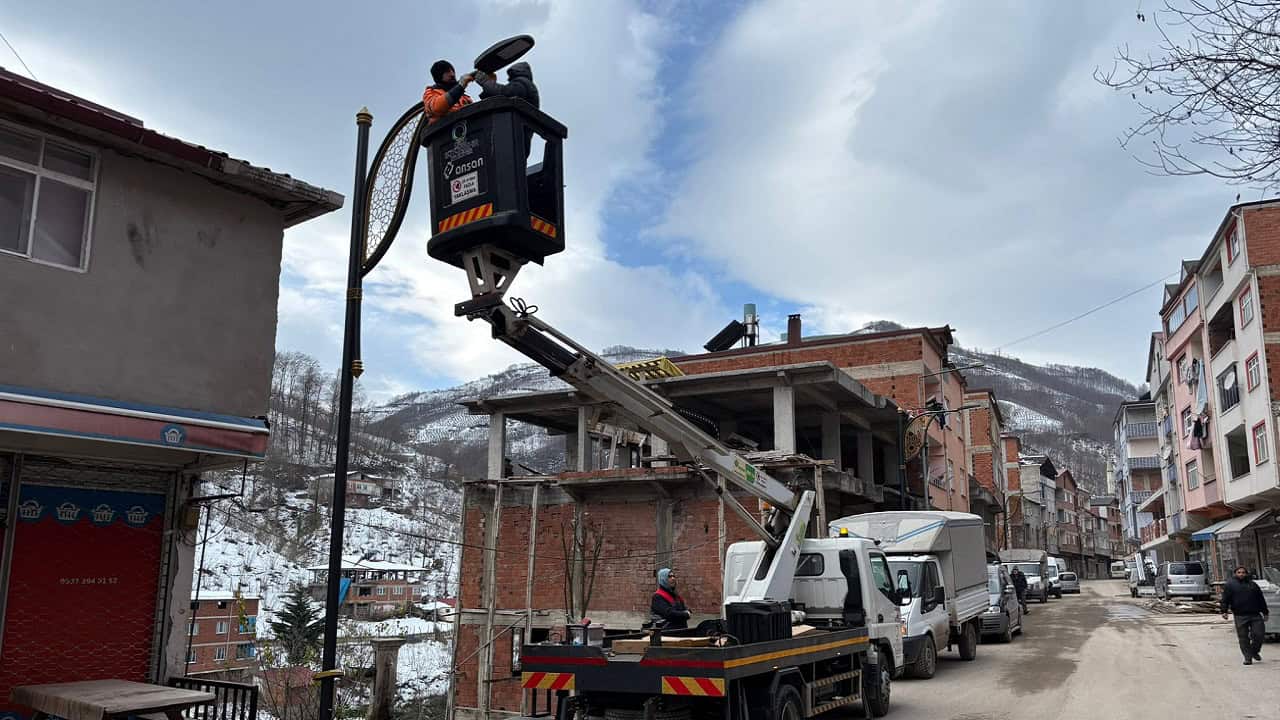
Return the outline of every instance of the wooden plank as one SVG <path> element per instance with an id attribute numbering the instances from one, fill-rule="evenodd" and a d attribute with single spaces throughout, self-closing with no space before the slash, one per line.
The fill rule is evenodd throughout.
<path id="1" fill-rule="evenodd" d="M 650 646 L 650 639 L 645 638 L 641 639 L 631 639 L 617 640 L 612 643 L 612 648 L 615 653 L 624 654 L 643 654 Z M 713 638 L 704 636 L 690 637 L 663 637 L 662 647 L 712 647 Z"/>
<path id="2" fill-rule="evenodd" d="M 13 688 L 11 695 L 13 702 L 31 707 L 36 710 L 70 720 L 97 720 L 116 715 L 182 710 L 193 706 L 212 703 L 216 698 L 212 693 L 118 680 L 98 680 L 67 683 L 21 686 Z"/>

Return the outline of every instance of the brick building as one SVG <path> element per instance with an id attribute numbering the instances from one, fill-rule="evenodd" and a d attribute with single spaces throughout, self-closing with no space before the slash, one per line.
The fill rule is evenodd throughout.
<path id="1" fill-rule="evenodd" d="M 381 619 L 402 613 L 422 598 L 427 586 L 421 582 L 422 567 L 372 559 L 344 558 L 340 588 L 340 615 L 361 619 Z M 327 589 L 328 565 L 306 568 L 313 574 L 309 588 L 312 598 L 321 602 L 325 601 Z"/>
<path id="2" fill-rule="evenodd" d="M 991 390 L 980 390 L 966 393 L 964 397 L 964 428 L 971 482 L 970 493 L 970 511 L 984 518 L 988 552 L 1004 547 L 1003 527 L 1007 490 L 1005 444 L 1002 439 L 1004 419 L 994 394 Z"/>
<path id="3" fill-rule="evenodd" d="M 205 675 L 215 679 L 240 681 L 248 678 L 257 661 L 257 619 L 260 599 L 223 591 L 202 591 L 191 604 L 192 616 L 186 675 Z"/>
<path id="4" fill-rule="evenodd" d="M 362 471 L 355 471 L 348 474 L 346 493 L 347 507 L 358 508 L 368 508 L 394 500 L 394 482 L 389 478 L 375 475 Z M 332 501 L 335 474 L 328 473 L 317 476 L 314 481 L 317 504 L 328 506 Z"/>

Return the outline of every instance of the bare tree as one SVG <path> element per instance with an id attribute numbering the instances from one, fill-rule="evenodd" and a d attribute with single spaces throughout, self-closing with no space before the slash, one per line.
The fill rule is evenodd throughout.
<path id="1" fill-rule="evenodd" d="M 1095 71 L 1095 77 L 1104 84 L 1129 93 L 1144 117 L 1141 122 L 1124 133 L 1121 144 L 1138 151 L 1139 160 L 1157 173 L 1172 175 L 1208 175 L 1269 190 L 1280 186 L 1280 4 L 1259 0 L 1166 0 L 1163 7 L 1149 16 L 1138 10 L 1137 20 L 1154 24 L 1160 39 L 1156 53 L 1135 53 L 1127 45 L 1118 49 L 1116 62 L 1109 71 Z M 1133 147 L 1137 141 L 1151 141 L 1150 154 Z"/>

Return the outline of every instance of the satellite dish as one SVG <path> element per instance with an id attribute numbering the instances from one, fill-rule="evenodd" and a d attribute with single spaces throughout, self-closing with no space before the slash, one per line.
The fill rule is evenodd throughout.
<path id="1" fill-rule="evenodd" d="M 930 415 L 921 415 L 911 421 L 903 433 L 903 458 L 904 462 L 913 458 L 922 450 L 924 444 L 926 428 L 930 419 Z"/>
<path id="2" fill-rule="evenodd" d="M 1236 377 L 1235 373 L 1231 373 L 1226 375 L 1223 379 L 1222 387 L 1226 390 L 1230 390 L 1235 387 L 1236 383 Z"/>
<path id="3" fill-rule="evenodd" d="M 474 68 L 492 75 L 502 68 L 516 61 L 531 49 L 534 45 L 534 39 L 529 35 L 516 35 L 494 44 L 479 55 L 474 62 Z"/>

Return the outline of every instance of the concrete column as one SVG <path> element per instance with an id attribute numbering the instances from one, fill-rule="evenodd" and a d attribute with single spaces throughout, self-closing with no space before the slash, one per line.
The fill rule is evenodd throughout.
<path id="1" fill-rule="evenodd" d="M 403 638 L 385 638 L 372 641 L 374 656 L 374 682 L 367 720 L 390 720 L 397 693 L 397 669 L 399 648 L 406 642 Z"/>
<path id="2" fill-rule="evenodd" d="M 886 476 L 883 480 L 883 484 L 898 488 L 898 468 L 899 460 L 897 447 L 886 444 L 881 447 L 883 458 L 882 463 L 885 470 Z"/>
<path id="3" fill-rule="evenodd" d="M 481 649 L 478 660 L 478 708 L 483 716 L 487 717 L 490 705 L 493 669 L 493 632 L 496 609 L 496 576 L 498 532 L 500 521 L 503 485 L 498 483 L 493 491 L 494 495 L 492 508 L 486 520 L 484 560 L 484 576 L 482 586 L 482 601 L 486 611 L 486 618 L 480 639 Z M 501 469 L 501 456 L 499 456 L 499 469 Z"/>
<path id="4" fill-rule="evenodd" d="M 839 470 L 844 469 L 841 460 L 842 455 L 840 414 L 836 412 L 825 412 L 822 416 L 822 458 L 834 461 L 834 469 Z"/>
<path id="5" fill-rule="evenodd" d="M 873 437 L 870 432 L 858 432 L 856 436 L 857 450 L 857 470 L 856 475 L 861 479 L 868 482 L 875 482 L 874 471 L 874 448 Z M 896 464 L 896 453 L 891 466 Z M 886 454 L 886 461 L 889 455 Z"/>
<path id="6" fill-rule="evenodd" d="M 795 453 L 796 449 L 794 388 L 788 385 L 778 385 L 773 388 L 773 403 L 774 449 L 789 453 Z"/>
<path id="7" fill-rule="evenodd" d="M 490 414 L 488 441 L 487 460 L 487 479 L 497 480 L 502 478 L 506 454 L 506 439 L 505 414 L 498 412 Z"/>
<path id="8" fill-rule="evenodd" d="M 670 454 L 670 449 L 669 445 L 664 439 L 654 435 L 650 435 L 650 452 L 652 456 L 661 456 Z M 666 461 L 656 461 L 652 463 L 652 467 L 666 467 L 670 466 L 670 462 Z"/>
<path id="9" fill-rule="evenodd" d="M 590 438 L 589 434 L 588 411 L 587 407 L 579 407 L 577 415 L 577 428 L 575 436 L 576 451 L 575 456 L 577 464 L 575 469 L 581 472 L 591 469 L 590 454 Z"/>

